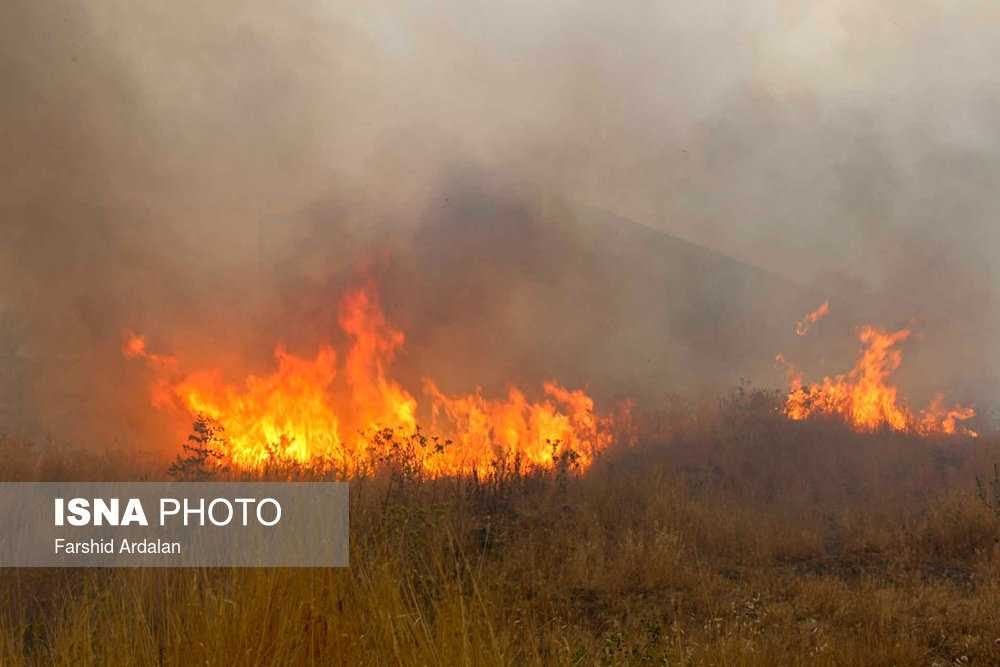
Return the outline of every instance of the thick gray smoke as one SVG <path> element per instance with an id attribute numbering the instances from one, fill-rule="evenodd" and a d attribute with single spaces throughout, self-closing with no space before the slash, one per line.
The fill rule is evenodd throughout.
<path id="1" fill-rule="evenodd" d="M 118 353 L 123 329 L 141 330 L 162 348 L 225 363 L 239 357 L 263 364 L 276 337 L 305 349 L 335 334 L 338 290 L 362 274 L 378 278 L 389 315 L 410 333 L 400 372 L 415 378 L 430 371 L 455 390 L 554 376 L 608 397 L 725 386 L 745 377 L 775 385 L 782 379 L 773 354 L 784 350 L 818 372 L 843 371 L 853 355 L 852 327 L 863 322 L 916 328 L 901 379 L 921 399 L 938 387 L 963 400 L 990 401 L 998 389 L 998 277 L 1000 161 L 997 14 L 988 4 L 900 1 L 644 3 L 440 3 L 34 2 L 6 2 L 0 37 L 4 177 L 0 199 L 0 428 L 80 441 L 123 437 L 149 420 L 142 379 Z M 809 339 L 796 340 L 793 320 L 828 297 L 834 312 Z"/>

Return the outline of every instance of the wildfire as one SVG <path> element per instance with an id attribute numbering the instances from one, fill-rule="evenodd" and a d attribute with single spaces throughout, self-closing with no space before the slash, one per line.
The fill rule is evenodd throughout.
<path id="1" fill-rule="evenodd" d="M 275 369 L 267 375 L 250 375 L 239 383 L 227 383 L 218 369 L 181 372 L 177 358 L 149 353 L 143 337 L 129 333 L 122 348 L 126 357 L 144 359 L 153 372 L 152 403 L 156 408 L 173 409 L 186 420 L 200 414 L 213 418 L 224 428 L 226 455 L 235 465 L 254 469 L 273 456 L 305 463 L 321 457 L 349 471 L 365 460 L 379 435 L 389 429 L 403 437 L 418 436 L 418 414 L 428 414 L 430 432 L 439 435 L 419 458 L 422 466 L 431 474 L 446 474 L 488 465 L 496 456 L 518 456 L 527 464 L 554 466 L 558 457 L 571 456 L 585 469 L 611 441 L 611 419 L 595 415 L 593 401 L 583 390 L 569 390 L 554 381 L 544 383 L 544 398 L 532 403 L 520 389 L 511 386 L 505 399 L 487 399 L 478 391 L 469 395 L 448 396 L 430 379 L 424 379 L 425 405 L 389 376 L 389 368 L 406 336 L 388 322 L 378 303 L 374 286 L 368 285 L 347 294 L 340 303 L 339 325 L 350 341 L 343 359 L 331 345 L 321 347 L 312 358 L 296 356 L 279 344 L 274 351 Z"/>
<path id="2" fill-rule="evenodd" d="M 859 331 L 859 339 L 863 346 L 855 365 L 848 373 L 824 378 L 821 383 L 804 384 L 802 373 L 788 364 L 788 379 L 790 390 L 785 402 L 784 413 L 793 420 L 802 420 L 814 415 L 828 415 L 841 417 L 857 431 L 873 431 L 885 427 L 896 431 L 917 433 L 923 435 L 961 433 L 975 438 L 977 433 L 957 424 L 974 416 L 975 412 L 972 408 L 959 406 L 945 408 L 943 395 L 937 395 L 926 409 L 914 413 L 899 399 L 897 388 L 888 383 L 889 376 L 901 366 L 902 353 L 896 346 L 908 339 L 911 333 L 907 328 L 891 332 L 866 325 Z M 778 354 L 778 362 L 785 363 L 783 356 Z"/>
<path id="3" fill-rule="evenodd" d="M 802 336 L 806 335 L 811 327 L 814 324 L 829 313 L 829 303 L 827 300 L 815 310 L 806 315 L 803 319 L 798 322 L 795 329 L 797 335 Z"/>

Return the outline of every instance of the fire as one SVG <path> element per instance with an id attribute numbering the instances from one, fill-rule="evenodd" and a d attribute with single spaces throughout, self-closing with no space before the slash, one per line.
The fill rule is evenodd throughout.
<path id="1" fill-rule="evenodd" d="M 824 378 L 821 383 L 804 384 L 802 374 L 792 366 L 788 365 L 788 380 L 790 388 L 784 407 L 785 415 L 794 420 L 802 420 L 815 415 L 839 416 L 858 431 L 873 431 L 886 427 L 896 431 L 917 433 L 923 435 L 961 433 L 975 438 L 976 433 L 957 424 L 974 416 L 975 412 L 972 408 L 959 406 L 945 409 L 943 395 L 937 395 L 927 408 L 916 413 L 912 412 L 898 396 L 898 389 L 887 381 L 902 363 L 902 353 L 897 346 L 909 338 L 911 331 L 906 329 L 891 332 L 865 325 L 859 332 L 859 339 L 863 346 L 855 366 L 848 373 Z M 778 362 L 785 363 L 782 356 L 778 354 Z"/>
<path id="2" fill-rule="evenodd" d="M 145 360 L 147 364 L 157 372 L 157 376 L 151 389 L 151 399 L 154 406 L 159 408 L 168 405 L 172 399 L 172 390 L 166 378 L 176 371 L 177 362 L 174 357 L 155 354 L 148 352 L 146 340 L 143 336 L 130 332 L 126 332 L 125 340 L 122 346 L 122 354 L 129 359 L 140 358 Z"/>
<path id="3" fill-rule="evenodd" d="M 423 381 L 424 404 L 389 375 L 391 363 L 405 341 L 405 335 L 389 323 L 379 305 L 373 284 L 348 293 L 340 303 L 339 325 L 351 343 L 342 356 L 330 345 L 323 346 L 311 357 L 298 357 L 279 344 L 274 351 L 275 369 L 264 375 L 248 375 L 242 382 L 228 383 L 217 368 L 182 373 L 177 358 L 150 353 L 143 337 L 128 333 L 122 349 L 125 357 L 144 359 L 154 374 L 151 396 L 154 407 L 173 410 L 186 421 L 196 415 L 207 415 L 224 427 L 226 457 L 239 467 L 254 469 L 273 457 L 305 463 L 321 458 L 349 471 L 365 461 L 373 445 L 388 428 L 400 436 L 427 443 L 418 427 L 418 414 L 428 415 L 430 432 L 439 435 L 420 457 L 420 464 L 431 474 L 448 474 L 488 465 L 497 456 L 517 456 L 525 463 L 551 468 L 560 457 L 570 457 L 585 469 L 611 441 L 611 418 L 596 416 L 592 398 L 582 390 L 568 390 L 553 380 L 543 385 L 544 399 L 531 402 L 521 389 L 511 386 L 505 399 L 486 399 L 479 390 L 469 395 L 448 396 L 429 378 Z"/>
<path id="4" fill-rule="evenodd" d="M 442 393 L 432 381 L 425 379 L 425 392 L 432 397 L 435 426 L 443 418 L 446 428 L 450 427 L 458 446 L 458 456 L 450 461 L 452 468 L 482 461 L 481 453 L 517 452 L 525 462 L 545 466 L 553 464 L 554 443 L 561 443 L 564 451 L 572 451 L 582 464 L 589 465 L 595 455 L 609 444 L 611 439 L 606 420 L 600 420 L 594 416 L 592 399 L 582 390 L 570 391 L 551 381 L 544 384 L 545 401 L 531 403 L 518 388 L 510 387 L 507 400 L 488 400 L 479 391 L 470 395 L 450 397 Z M 461 459 L 471 454 L 469 462 Z"/>
<path id="5" fill-rule="evenodd" d="M 815 310 L 806 315 L 803 319 L 798 322 L 795 329 L 797 335 L 802 336 L 806 335 L 811 327 L 814 324 L 829 313 L 829 303 L 827 300 Z"/>

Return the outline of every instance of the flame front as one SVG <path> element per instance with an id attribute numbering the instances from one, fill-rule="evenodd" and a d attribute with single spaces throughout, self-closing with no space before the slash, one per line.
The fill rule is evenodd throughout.
<path id="1" fill-rule="evenodd" d="M 785 415 L 794 420 L 802 420 L 814 415 L 837 415 L 858 431 L 873 431 L 886 427 L 896 431 L 917 433 L 923 435 L 960 433 L 974 437 L 976 433 L 957 424 L 974 416 L 975 412 L 972 408 L 959 406 L 945 409 L 943 396 L 938 394 L 925 410 L 914 413 L 899 399 L 897 388 L 888 382 L 891 375 L 902 364 L 902 353 L 896 346 L 907 340 L 911 333 L 907 328 L 890 332 L 866 325 L 859 331 L 859 340 L 864 345 L 855 366 L 846 374 L 823 378 L 821 383 L 804 384 L 802 374 L 792 366 L 788 365 L 788 379 L 790 390 L 785 402 Z M 780 354 L 777 361 L 785 363 Z"/>
<path id="2" fill-rule="evenodd" d="M 544 392 L 549 399 L 531 403 L 519 389 L 511 386 L 506 400 L 488 400 L 479 391 L 469 395 L 450 397 L 442 393 L 432 381 L 425 379 L 425 391 L 432 399 L 435 426 L 443 421 L 445 429 L 453 433 L 457 445 L 447 463 L 447 468 L 460 469 L 507 452 L 517 453 L 527 463 L 550 467 L 557 456 L 570 450 L 585 467 L 611 442 L 609 419 L 596 418 L 592 399 L 582 390 L 570 391 L 552 381 L 544 383 Z"/>
<path id="3" fill-rule="evenodd" d="M 218 369 L 180 373 L 177 358 L 149 353 L 143 337 L 128 333 L 122 350 L 126 357 L 144 359 L 153 372 L 152 401 L 157 408 L 177 408 L 186 420 L 199 413 L 215 419 L 225 430 L 226 457 L 239 467 L 254 468 L 274 457 L 306 463 L 321 457 L 349 471 L 364 461 L 377 434 L 387 428 L 404 436 L 418 434 L 419 401 L 387 373 L 406 336 L 388 322 L 379 306 L 373 284 L 346 294 L 340 305 L 339 325 L 351 342 L 342 361 L 332 346 L 322 346 L 314 357 L 299 357 L 278 344 L 274 353 L 276 369 L 266 376 L 249 375 L 241 384 L 226 383 Z M 440 436 L 419 460 L 428 473 L 445 474 L 486 466 L 497 456 L 517 456 L 524 462 L 550 468 L 560 457 L 570 456 L 585 469 L 611 441 L 611 419 L 595 415 L 593 400 L 583 390 L 570 390 L 553 381 L 544 383 L 544 399 L 530 402 L 522 390 L 511 386 L 505 400 L 486 399 L 479 390 L 469 395 L 448 396 L 430 379 L 423 380 L 431 431 Z"/>

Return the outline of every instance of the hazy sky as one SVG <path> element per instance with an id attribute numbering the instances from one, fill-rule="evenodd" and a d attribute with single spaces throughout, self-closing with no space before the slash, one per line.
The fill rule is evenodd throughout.
<path id="1" fill-rule="evenodd" d="M 993 220 L 998 161 L 998 71 L 1000 10 L 991 3 L 902 1 L 633 3 L 462 2 L 365 3 L 173 2 L 19 3 L 4 27 L 6 182 L 1 191 L 7 207 L 69 180 L 89 179 L 82 197 L 124 210 L 128 217 L 224 237 L 261 216 L 286 215 L 338 191 L 385 204 L 421 205 L 433 192 L 441 171 L 457 163 L 474 163 L 510 181 L 549 188 L 577 204 L 601 207 L 806 281 L 821 271 L 843 271 L 877 280 L 894 261 L 898 242 L 911 232 L 933 241 L 945 253 L 977 252 L 998 240 Z"/>

